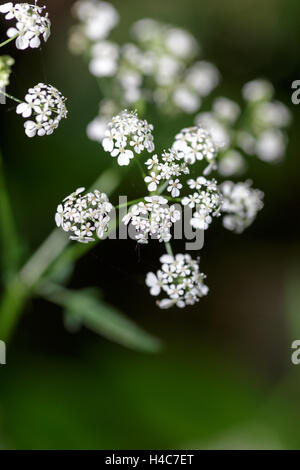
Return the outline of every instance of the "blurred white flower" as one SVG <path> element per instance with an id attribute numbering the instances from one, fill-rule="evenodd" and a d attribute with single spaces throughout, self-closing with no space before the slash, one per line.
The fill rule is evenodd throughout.
<path id="1" fill-rule="evenodd" d="M 283 134 L 280 130 L 274 129 L 270 129 L 260 134 L 257 140 L 255 148 L 255 152 L 260 159 L 264 161 L 271 162 L 280 160 L 284 155 L 286 149 L 286 145 L 285 138 Z"/>
<path id="2" fill-rule="evenodd" d="M 219 97 L 214 100 L 213 106 L 213 110 L 219 119 L 220 119 L 231 124 L 235 122 L 238 117 L 240 113 L 240 108 L 238 104 L 233 101 L 228 99 L 228 98 L 223 97 Z"/>
<path id="3" fill-rule="evenodd" d="M 237 233 L 241 233 L 249 226 L 250 226 L 256 217 L 257 213 L 263 208 L 263 201 L 264 193 L 259 190 L 251 188 L 251 182 L 249 181 L 236 183 L 236 184 L 231 181 L 226 181 L 219 186 L 223 200 L 221 210 L 224 215 L 223 218 L 223 226 L 229 230 Z"/>
<path id="4" fill-rule="evenodd" d="M 181 85 L 176 88 L 174 92 L 173 97 L 174 102 L 178 108 L 182 109 L 184 112 L 189 113 L 193 113 L 199 110 L 199 109 L 201 105 L 201 98 L 194 92 L 187 87 L 183 86 L 185 85 Z"/>
<path id="5" fill-rule="evenodd" d="M 105 39 L 111 31 L 119 22 L 119 15 L 116 9 L 109 3 L 98 0 L 77 0 L 73 6 L 73 10 L 74 16 L 78 18 L 82 23 L 83 29 L 86 36 L 93 41 Z"/>
<path id="6" fill-rule="evenodd" d="M 288 108 L 282 103 L 278 101 L 268 102 L 259 103 L 256 107 L 254 111 L 255 115 L 255 119 L 257 119 L 262 126 L 271 127 L 277 127 L 281 128 L 289 125 L 291 121 L 291 114 Z"/>
<path id="7" fill-rule="evenodd" d="M 119 47 L 118 45 L 112 42 L 108 41 L 97 42 L 92 48 L 91 51 L 92 58 L 89 64 L 89 69 L 92 74 L 98 77 L 109 77 L 114 76 L 116 72 L 118 67 Z"/>
<path id="8" fill-rule="evenodd" d="M 257 101 L 268 100 L 272 98 L 274 91 L 273 85 L 269 81 L 261 79 L 257 79 L 249 82 L 244 85 L 242 90 L 243 96 L 246 101 L 255 102 Z"/>
<path id="9" fill-rule="evenodd" d="M 205 129 L 208 131 L 217 149 L 225 150 L 229 147 L 231 143 L 231 139 L 230 134 L 228 129 L 214 117 L 213 113 L 208 112 L 204 112 L 198 114 L 195 119 L 195 123 L 196 125 Z"/>
<path id="10" fill-rule="evenodd" d="M 246 169 L 246 165 L 245 160 L 241 153 L 234 149 L 230 149 L 221 158 L 218 163 L 218 171 L 222 176 L 227 177 L 235 175 L 239 175 L 243 173 Z"/>
<path id="11" fill-rule="evenodd" d="M 209 95 L 213 90 L 219 83 L 220 79 L 220 75 L 218 69 L 211 63 L 204 61 L 200 61 L 191 66 L 187 71 L 185 80 L 188 85 L 198 93 L 201 97 Z"/>

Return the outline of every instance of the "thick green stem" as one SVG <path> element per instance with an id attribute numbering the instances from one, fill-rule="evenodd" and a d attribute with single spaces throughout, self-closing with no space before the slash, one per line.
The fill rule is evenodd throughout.
<path id="1" fill-rule="evenodd" d="M 9 340 L 13 332 L 21 314 L 25 303 L 29 295 L 29 291 L 19 279 L 15 278 L 7 287 L 4 295 L 0 304 L 0 339 L 6 342 Z"/>
<path id="2" fill-rule="evenodd" d="M 60 229 L 55 229 L 19 272 L 7 286 L 6 290 L 0 304 L 0 339 L 7 341 L 11 336 L 22 312 L 25 302 L 56 260 L 62 256 L 66 255 L 66 263 L 73 262 L 94 246 L 84 245 L 72 245 L 66 250 L 69 240 L 66 235 Z M 112 170 L 107 170 L 98 179 L 94 184 L 91 189 L 98 188 L 107 193 L 110 194 L 114 191 L 119 183 L 119 175 Z"/>

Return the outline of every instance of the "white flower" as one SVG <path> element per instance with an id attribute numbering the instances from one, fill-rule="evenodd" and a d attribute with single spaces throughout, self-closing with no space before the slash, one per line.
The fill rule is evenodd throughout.
<path id="1" fill-rule="evenodd" d="M 176 56 L 184 58 L 187 58 L 192 56 L 196 53 L 198 48 L 197 43 L 194 37 L 189 33 L 183 29 L 171 27 L 166 33 L 166 40 L 165 38 L 166 45 L 170 52 Z"/>
<path id="2" fill-rule="evenodd" d="M 241 153 L 235 150 L 228 150 L 222 157 L 218 164 L 218 170 L 221 175 L 225 177 L 230 177 L 230 176 L 242 174 L 246 170 L 246 165 L 245 160 Z"/>
<path id="3" fill-rule="evenodd" d="M 151 192 L 156 191 L 158 185 L 160 180 L 160 175 L 156 175 L 156 173 L 151 171 L 150 176 L 146 176 L 144 180 L 148 185 L 148 190 Z"/>
<path id="4" fill-rule="evenodd" d="M 63 201 L 63 203 L 58 205 L 55 220 L 57 226 L 62 228 L 65 232 L 71 232 L 70 239 L 83 243 L 88 243 L 95 240 L 94 236 L 97 234 L 98 238 L 102 238 L 104 234 L 107 230 L 110 219 L 108 215 L 112 208 L 112 206 L 109 202 L 107 195 L 96 190 L 83 195 L 84 188 L 78 188 L 75 192 L 66 197 Z"/>
<path id="5" fill-rule="evenodd" d="M 255 102 L 266 100 L 272 98 L 274 92 L 274 88 L 270 82 L 266 80 L 259 79 L 255 80 L 249 82 L 244 85 L 242 90 L 243 96 L 246 101 Z"/>
<path id="6" fill-rule="evenodd" d="M 154 127 L 146 121 L 138 119 L 136 112 L 129 112 L 125 110 L 118 115 L 113 117 L 109 123 L 102 143 L 104 150 L 109 152 L 112 157 L 118 156 L 118 161 L 119 165 L 128 165 L 130 161 L 134 156 L 133 149 L 136 153 L 140 153 L 145 148 L 150 154 L 154 148 L 152 131 Z"/>
<path id="7" fill-rule="evenodd" d="M 200 95 L 198 96 L 205 96 L 209 95 L 214 88 L 218 85 L 220 79 L 220 75 L 216 67 L 212 64 L 208 62 L 202 61 L 196 63 L 190 67 L 187 71 L 186 76 L 186 83 Z"/>
<path id="8" fill-rule="evenodd" d="M 215 163 L 217 155 L 217 149 L 209 133 L 204 129 L 200 127 L 191 127 L 182 129 L 176 136 L 172 148 L 173 149 L 178 152 L 179 157 L 183 159 L 190 164 L 194 164 L 198 160 L 206 160 L 210 164 Z"/>
<path id="9" fill-rule="evenodd" d="M 61 120 L 62 119 L 67 117 L 67 110 L 65 104 L 66 98 L 53 86 L 40 83 L 34 87 L 29 89 L 25 97 L 25 101 L 18 105 L 16 109 L 17 114 L 21 114 L 25 118 L 32 117 L 32 119 L 24 123 L 25 132 L 28 137 L 33 137 L 37 134 L 39 136 L 50 135 L 58 126 Z"/>
<path id="10" fill-rule="evenodd" d="M 230 146 L 231 142 L 231 137 L 228 128 L 222 123 L 217 120 L 213 113 L 208 112 L 204 112 L 198 114 L 195 119 L 196 125 L 205 129 L 208 131 L 217 149 L 226 150 Z"/>
<path id="11" fill-rule="evenodd" d="M 190 222 L 191 226 L 198 229 L 205 230 L 208 228 L 212 221 L 212 217 L 205 212 L 207 211 L 199 209 L 201 210 L 194 212 Z"/>
<path id="12" fill-rule="evenodd" d="M 167 297 L 157 301 L 157 305 L 163 309 L 169 308 L 175 305 L 181 309 L 187 305 L 192 305 L 199 301 L 199 299 L 208 294 L 208 288 L 204 283 L 205 275 L 199 271 L 199 260 L 194 260 L 187 254 L 177 254 L 175 257 L 171 255 L 163 255 L 160 259 L 161 265 L 161 269 L 157 271 L 156 275 L 151 272 L 146 275 L 146 284 L 150 289 L 151 295 L 156 296 L 163 292 Z"/>
<path id="13" fill-rule="evenodd" d="M 162 276 L 160 272 L 157 273 L 157 277 L 154 273 L 150 272 L 147 275 L 146 280 L 146 284 L 150 289 L 150 293 L 152 296 L 156 296 L 160 293 L 162 285 L 162 281 L 161 278 Z"/>
<path id="14" fill-rule="evenodd" d="M 219 186 L 222 196 L 222 205 L 221 210 L 224 214 L 223 221 L 223 226 L 228 229 L 237 233 L 242 233 L 246 228 L 252 224 L 257 214 L 263 207 L 263 200 L 264 194 L 259 190 L 251 188 L 251 182 L 249 181 L 236 183 L 236 184 L 230 181 L 226 181 Z"/>
<path id="15" fill-rule="evenodd" d="M 184 206 L 188 206 L 191 208 L 195 208 L 193 207 L 197 206 L 195 205 L 200 203 L 200 197 L 199 193 L 196 192 L 188 196 L 183 198 L 181 202 Z"/>
<path id="16" fill-rule="evenodd" d="M 220 97 L 216 99 L 215 100 L 213 104 L 213 110 L 219 119 L 231 124 L 235 122 L 238 117 L 240 113 L 240 108 L 238 104 L 224 97 Z"/>
<path id="17" fill-rule="evenodd" d="M 152 169 L 154 166 L 158 165 L 159 162 L 158 157 L 157 155 L 153 155 L 152 157 L 145 162 L 145 164 L 148 168 L 148 170 Z"/>
<path id="18" fill-rule="evenodd" d="M 127 226 L 130 222 L 136 231 L 135 239 L 140 243 L 148 243 L 148 237 L 157 239 L 161 242 L 166 242 L 171 239 L 171 235 L 170 231 L 173 224 L 180 219 L 181 215 L 179 211 L 173 206 L 168 206 L 166 199 L 160 196 L 147 196 L 144 203 L 143 201 L 130 207 L 129 211 L 123 218 L 123 223 Z"/>
<path id="19" fill-rule="evenodd" d="M 117 141 L 116 146 L 112 151 L 110 156 L 114 157 L 118 156 L 118 164 L 121 166 L 125 166 L 129 165 L 130 161 L 134 156 L 133 152 L 131 150 L 125 149 L 124 145 Z"/>
<path id="20" fill-rule="evenodd" d="M 198 191 L 182 199 L 182 203 L 185 207 L 187 205 L 191 208 L 195 208 L 190 221 L 191 226 L 198 229 L 205 230 L 209 227 L 214 217 L 218 217 L 220 214 L 222 199 L 218 189 L 216 180 L 209 180 L 204 177 L 198 177 L 197 180 L 188 180 L 188 185 L 191 189 L 195 189 Z"/>
<path id="21" fill-rule="evenodd" d="M 8 29 L 7 34 L 9 38 L 16 37 L 16 48 L 23 50 L 29 48 L 38 48 L 41 43 L 40 37 L 41 35 L 46 43 L 50 35 L 51 23 L 47 13 L 43 13 L 46 7 L 40 7 L 36 5 L 32 5 L 27 3 L 16 3 L 14 6 L 11 1 L 0 6 L 0 13 L 6 13 L 5 18 L 7 20 L 16 19 L 16 28 L 12 27 Z"/>
<path id="22" fill-rule="evenodd" d="M 178 108 L 182 109 L 185 113 L 193 113 L 199 110 L 201 103 L 201 98 L 197 94 L 197 93 L 187 87 L 183 85 L 179 85 L 174 91 L 173 98 L 174 102 Z"/>
<path id="23" fill-rule="evenodd" d="M 85 35 L 92 41 L 106 39 L 110 32 L 119 22 L 119 15 L 114 6 L 107 2 L 96 0 L 77 0 L 73 7 L 73 13 L 82 23 Z"/>
<path id="24" fill-rule="evenodd" d="M 98 116 L 88 124 L 86 131 L 89 139 L 100 143 L 102 142 L 110 119 L 104 116 Z"/>
<path id="25" fill-rule="evenodd" d="M 286 148 L 286 142 L 285 138 L 283 134 L 280 130 L 276 129 L 270 129 L 260 134 L 257 140 L 255 147 L 255 153 L 261 160 L 269 162 L 277 161 L 281 159 L 284 155 Z"/>
<path id="26" fill-rule="evenodd" d="M 118 65 L 119 50 L 119 46 L 113 42 L 107 41 L 102 41 L 97 43 L 92 47 L 91 52 L 92 58 L 89 64 L 89 69 L 91 73 L 97 77 L 110 77 L 115 75 Z"/>
<path id="27" fill-rule="evenodd" d="M 173 198 L 174 196 L 174 198 L 180 195 L 180 189 L 182 188 L 182 184 L 178 181 L 180 180 L 178 179 L 174 180 L 169 180 L 167 190 L 169 193 L 170 191 Z"/>

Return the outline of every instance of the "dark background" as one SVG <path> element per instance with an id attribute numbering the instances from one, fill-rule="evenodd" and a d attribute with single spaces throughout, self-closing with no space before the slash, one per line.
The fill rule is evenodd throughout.
<path id="1" fill-rule="evenodd" d="M 291 364 L 291 341 L 300 338 L 299 172 L 299 108 L 291 104 L 291 83 L 300 77 L 299 44 L 300 6 L 297 0 L 260 0 L 160 1 L 114 0 L 114 4 L 120 12 L 121 22 L 113 37 L 120 41 L 128 40 L 128 28 L 137 18 L 152 17 L 190 30 L 202 44 L 205 58 L 217 64 L 224 79 L 216 93 L 239 101 L 242 84 L 257 77 L 266 77 L 274 83 L 277 97 L 289 106 L 293 114 L 293 124 L 289 132 L 290 142 L 285 160 L 273 166 L 250 158 L 248 175 L 265 194 L 265 206 L 253 226 L 240 236 L 227 233 L 218 221 L 206 237 L 201 255 L 201 270 L 208 275 L 209 295 L 192 308 L 162 311 L 156 308 L 144 284 L 145 272 L 157 269 L 157 260 L 163 249 L 155 243 L 137 248 L 133 241 L 105 241 L 78 262 L 70 284 L 73 288 L 96 286 L 103 291 L 105 299 L 119 308 L 145 328 L 163 340 L 165 347 L 161 354 L 149 355 L 129 351 L 85 330 L 73 335 L 65 332 L 60 308 L 38 298 L 29 302 L 8 350 L 7 366 L 0 366 L 0 448 L 101 448 L 300 448 L 299 419 L 300 368 Z M 13 105 L 1 106 L 1 143 L 8 186 L 19 232 L 26 243 L 25 260 L 53 229 L 55 208 L 63 196 L 79 186 L 89 186 L 103 170 L 114 163 L 97 144 L 88 140 L 85 133 L 86 124 L 96 115 L 100 97 L 98 87 L 83 60 L 70 54 L 67 48 L 68 31 L 73 21 L 70 14 L 71 0 L 46 1 L 52 20 L 52 35 L 41 51 L 17 52 L 12 45 L 4 50 L 16 59 L 9 93 L 22 98 L 28 88 L 40 81 L 53 84 L 68 97 L 69 117 L 51 137 L 28 139 L 23 132 L 23 120 L 15 114 Z M 192 122 L 190 117 L 184 115 L 170 121 L 151 108 L 146 118 L 155 125 L 155 137 L 158 151 L 169 146 L 176 131 Z M 117 192 L 133 198 L 139 196 L 143 187 L 134 167 L 130 168 Z M 183 244 L 179 242 L 175 251 L 183 251 Z M 5 33 L 3 21 L 1 39 Z"/>

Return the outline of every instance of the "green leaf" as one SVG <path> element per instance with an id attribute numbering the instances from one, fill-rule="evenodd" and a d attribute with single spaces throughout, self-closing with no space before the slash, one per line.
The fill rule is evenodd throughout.
<path id="1" fill-rule="evenodd" d="M 89 291 L 82 291 L 69 293 L 66 304 L 66 315 L 78 320 L 86 327 L 95 332 L 102 335 L 108 339 L 116 342 L 126 347 L 140 351 L 153 353 L 158 352 L 161 348 L 161 342 L 143 330 L 122 313 L 112 306 L 104 302 Z"/>

